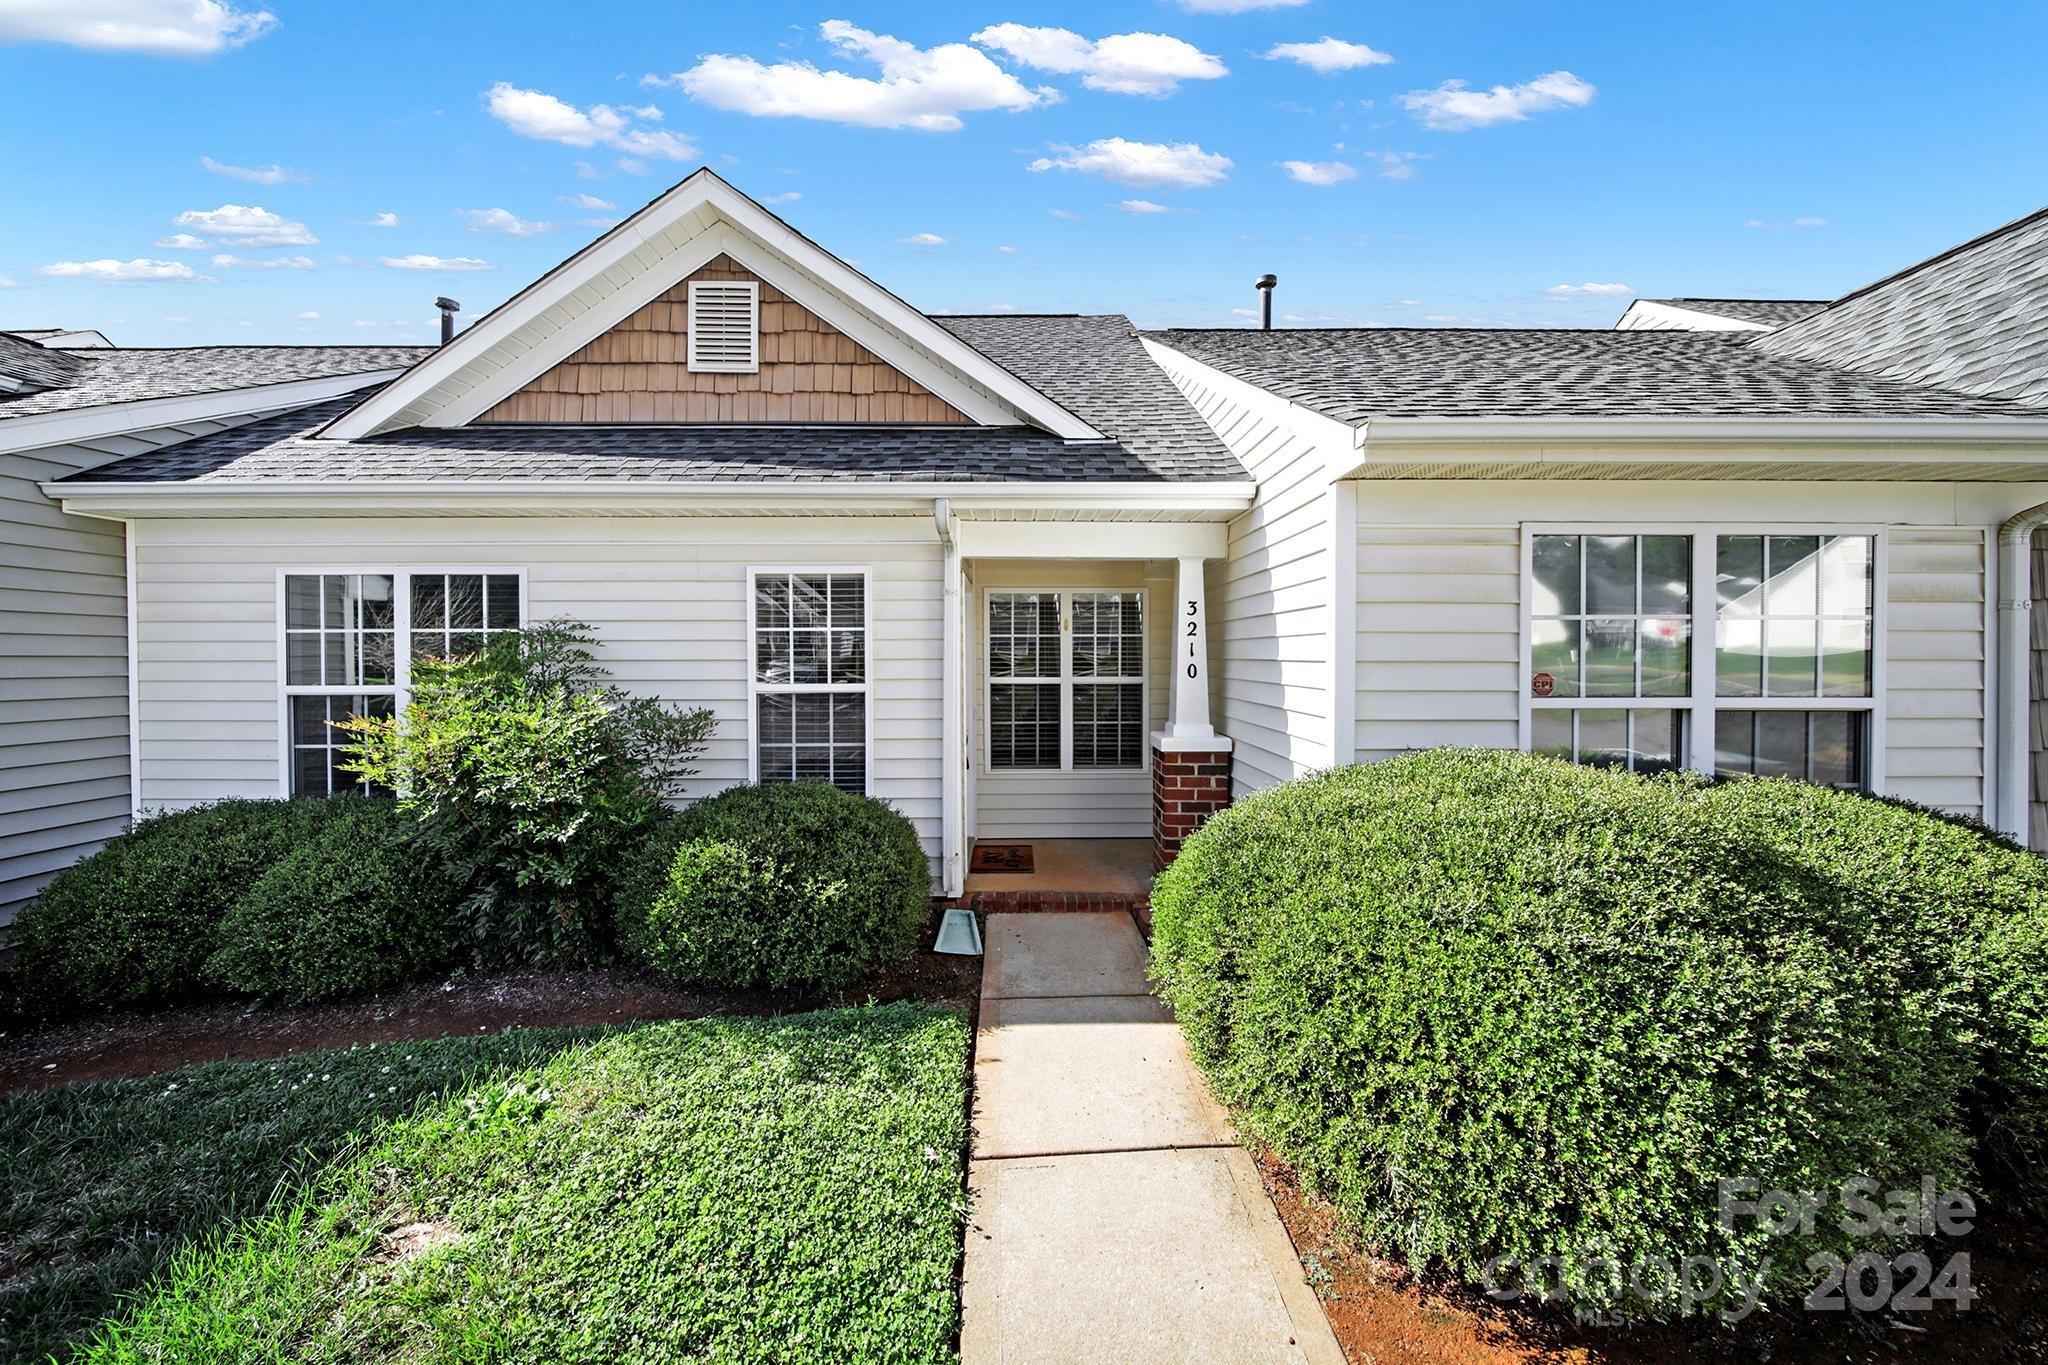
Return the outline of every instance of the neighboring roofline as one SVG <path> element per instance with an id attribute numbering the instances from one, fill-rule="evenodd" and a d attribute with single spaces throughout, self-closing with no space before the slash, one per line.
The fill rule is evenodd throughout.
<path id="1" fill-rule="evenodd" d="M 910 512 L 934 498 L 948 498 L 956 511 L 998 507 L 1042 510 L 1240 512 L 1250 507 L 1257 486 L 1249 481 L 1056 481 L 934 480 L 900 481 L 709 480 L 693 482 L 661 480 L 338 480 L 93 482 L 74 479 L 45 481 L 40 488 L 71 513 L 114 519 L 170 515 L 373 515 L 386 511 L 411 515 L 574 515 L 615 510 L 649 514 L 675 509 L 703 510 L 817 507 L 835 511 Z"/>
<path id="2" fill-rule="evenodd" d="M 336 398 L 394 379 L 402 370 L 384 369 L 146 399 L 125 400 L 7 418 L 4 404 L 0 404 L 0 454 L 74 443 L 185 422 L 210 420 L 314 404 Z"/>
<path id="3" fill-rule="evenodd" d="M 1030 421 L 1067 439 L 1104 439 L 1103 434 L 1058 403 L 798 231 L 707 168 L 701 168 L 530 284 L 407 371 L 398 381 L 330 424 L 326 434 L 344 440 L 375 434 L 395 422 L 406 407 L 461 370 L 473 354 L 514 335 L 592 279 L 626 263 L 675 222 L 706 204 L 729 222 L 846 295 L 858 307 L 904 335 Z M 514 389 L 538 376 L 508 366 Z"/>
<path id="4" fill-rule="evenodd" d="M 1664 330 L 1744 332 L 1766 332 L 1775 330 L 1774 325 L 1733 317 L 1703 309 L 1692 308 L 1668 301 L 1638 298 L 1632 301 L 1616 324 L 1615 330 L 1660 330 L 1631 328 L 1625 325 L 1632 316 L 1644 316 L 1681 322 L 1681 326 Z"/>

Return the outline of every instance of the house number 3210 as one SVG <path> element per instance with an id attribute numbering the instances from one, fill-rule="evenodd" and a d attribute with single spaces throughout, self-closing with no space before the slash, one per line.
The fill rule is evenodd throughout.
<path id="1" fill-rule="evenodd" d="M 1199 677 L 1199 669 L 1196 643 L 1199 638 L 1199 627 L 1198 623 L 1199 603 L 1190 599 L 1186 604 L 1188 618 L 1185 623 L 1185 632 L 1189 642 L 1187 649 L 1189 660 L 1186 665 L 1186 675 L 1190 680 Z"/>

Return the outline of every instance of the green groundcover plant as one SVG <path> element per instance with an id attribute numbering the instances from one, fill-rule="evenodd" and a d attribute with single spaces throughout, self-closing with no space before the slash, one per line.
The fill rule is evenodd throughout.
<path id="1" fill-rule="evenodd" d="M 534 1030 L 196 1067 L 162 1076 L 0 1099 L 0 1153 L 13 1195 L 0 1210 L 0 1359 L 64 1354 L 95 1362 L 254 1360 L 646 1360 L 943 1362 L 954 1359 L 969 1029 L 958 1013 L 898 1004 L 767 1019 L 702 1019 L 602 1033 Z"/>
<path id="2" fill-rule="evenodd" d="M 930 870 L 920 842 L 909 821 L 882 802 L 815 782 L 735 787 L 675 815 L 653 831 L 620 880 L 618 902 L 619 939 L 628 954 L 670 980 L 692 984 L 824 990 L 848 984 L 873 967 L 909 956 L 929 911 Z"/>
<path id="3" fill-rule="evenodd" d="M 1365 1238 L 1482 1283 L 1504 1256 L 1551 1265 L 1567 1300 L 1604 1307 L 1614 1302 L 1606 1264 L 1702 1255 L 1775 1296 L 1811 1288 L 1804 1258 L 1884 1245 L 1830 1217 L 1786 1236 L 1719 1217 L 1718 1179 L 1753 1178 L 1763 1189 L 1826 1192 L 1857 1176 L 1891 1187 L 1976 1187 L 1982 1134 L 2013 1155 L 2040 1151 L 2042 1028 L 2039 976 L 2044 881 L 2038 864 L 1950 821 L 1791 783 L 1650 780 L 1515 754 L 1444 749 L 1318 775 L 1259 793 L 1211 819 L 1154 887 L 1153 971 L 1217 1091 L 1251 1132 L 1294 1162 Z M 1622 1308 L 1678 1312 L 1678 1300 Z"/>
<path id="4" fill-rule="evenodd" d="M 678 790 L 714 726 L 712 714 L 623 693 L 594 659 L 590 627 L 571 621 L 553 621 L 495 636 L 482 652 L 462 658 L 414 660 L 411 703 L 394 718 L 354 717 L 344 724 L 353 744 L 349 768 L 373 784 L 399 793 L 400 808 L 415 820 L 417 844 L 462 892 L 468 952 L 482 964 L 587 961 L 606 952 L 611 878 L 621 856 Z"/>

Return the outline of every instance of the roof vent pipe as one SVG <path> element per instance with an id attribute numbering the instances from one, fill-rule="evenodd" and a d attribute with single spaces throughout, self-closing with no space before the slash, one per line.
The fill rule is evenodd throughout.
<path id="1" fill-rule="evenodd" d="M 461 306 L 458 302 L 444 296 L 435 299 L 435 306 L 440 312 L 440 344 L 446 346 L 453 338 L 455 329 L 454 318 Z"/>
<path id="2" fill-rule="evenodd" d="M 1267 273 L 1261 276 L 1255 283 L 1260 296 L 1260 328 L 1268 331 L 1272 329 L 1272 303 L 1273 291 L 1278 283 L 1276 274 Z"/>

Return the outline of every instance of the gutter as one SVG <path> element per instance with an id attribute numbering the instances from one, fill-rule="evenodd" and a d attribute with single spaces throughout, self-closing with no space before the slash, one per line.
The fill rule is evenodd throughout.
<path id="1" fill-rule="evenodd" d="M 2029 842 L 2030 808 L 2032 603 L 2031 543 L 2034 531 L 2048 524 L 2048 502 L 2017 513 L 2002 524 L 1998 534 L 1997 742 L 1998 750 L 1995 816 L 1998 828 L 2025 847 Z"/>
<path id="2" fill-rule="evenodd" d="M 2048 417 L 1916 417 L 1894 418 L 1819 417 L 1671 417 L 1653 418 L 1393 417 L 1375 416 L 1370 419 L 1371 445 L 1461 443 L 1494 444 L 1639 442 L 1666 444 L 1783 442 L 1854 444 L 2048 444 Z"/>

